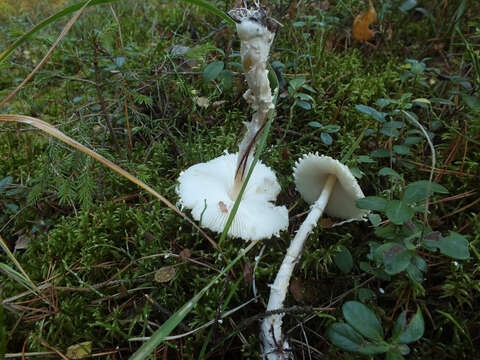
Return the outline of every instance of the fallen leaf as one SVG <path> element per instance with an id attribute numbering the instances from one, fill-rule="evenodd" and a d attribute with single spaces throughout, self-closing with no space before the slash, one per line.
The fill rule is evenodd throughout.
<path id="1" fill-rule="evenodd" d="M 183 260 L 190 258 L 191 254 L 191 250 L 187 248 L 183 249 L 179 254 L 180 258 Z"/>
<path id="2" fill-rule="evenodd" d="M 321 1 L 319 5 L 319 8 L 324 11 L 327 11 L 329 9 L 330 5 L 328 0 L 324 0 L 326 1 Z"/>
<path id="3" fill-rule="evenodd" d="M 354 21 L 352 30 L 352 34 L 355 39 L 359 41 L 366 41 L 371 39 L 374 35 L 374 31 L 368 27 L 377 20 L 376 12 L 372 4 L 370 4 L 370 8 L 366 11 L 356 17 Z"/>
<path id="4" fill-rule="evenodd" d="M 250 262 L 247 259 L 243 272 L 243 277 L 245 284 L 249 285 L 250 284 L 253 282 L 253 268 Z"/>
<path id="5" fill-rule="evenodd" d="M 204 97 L 194 97 L 194 100 L 198 106 L 205 108 L 209 108 L 207 107 L 211 104 L 210 103 L 208 99 L 209 98 Z"/>
<path id="6" fill-rule="evenodd" d="M 17 240 L 15 244 L 14 251 L 18 250 L 25 249 L 27 248 L 30 242 L 30 238 L 26 236 L 20 236 Z"/>
<path id="7" fill-rule="evenodd" d="M 290 292 L 296 301 L 299 302 L 303 299 L 303 285 L 301 279 L 293 279 L 290 284 L 289 288 Z"/>
<path id="8" fill-rule="evenodd" d="M 160 283 L 164 283 L 169 281 L 173 279 L 175 274 L 175 270 L 173 266 L 165 266 L 156 271 L 154 277 L 155 281 Z"/>
<path id="9" fill-rule="evenodd" d="M 92 350 L 92 342 L 90 341 L 86 341 L 88 342 L 84 342 L 68 347 L 66 355 L 69 359 L 80 359 L 90 357 Z"/>

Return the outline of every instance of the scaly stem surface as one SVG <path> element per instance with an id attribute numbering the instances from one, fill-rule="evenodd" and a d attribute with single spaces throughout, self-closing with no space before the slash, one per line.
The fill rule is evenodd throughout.
<path id="1" fill-rule="evenodd" d="M 271 286 L 270 296 L 267 308 L 267 311 L 282 309 L 289 285 L 290 279 L 294 268 L 296 264 L 300 259 L 302 250 L 305 242 L 311 232 L 316 225 L 324 210 L 328 202 L 336 182 L 336 175 L 330 174 L 327 179 L 324 187 L 317 201 L 311 207 L 309 214 L 300 227 L 290 245 L 273 284 Z M 283 338 L 282 331 L 282 320 L 284 313 L 266 316 L 262 323 L 262 333 L 264 348 L 264 355 L 267 360 L 275 360 L 288 359 L 291 353 L 289 343 Z"/>
<path id="2" fill-rule="evenodd" d="M 251 122 L 244 122 L 247 130 L 239 146 L 236 171 L 234 175 L 234 181 L 233 196 L 236 198 L 243 184 L 244 180 L 252 161 L 258 139 L 259 139 L 268 118 L 269 112 L 274 108 L 272 95 L 268 78 L 267 61 L 274 35 L 271 28 L 273 22 L 267 15 L 266 10 L 257 3 L 255 8 L 238 8 L 228 12 L 237 23 L 237 32 L 241 41 L 241 47 L 240 51 L 243 68 L 249 89 L 245 92 L 244 97 L 254 111 Z"/>

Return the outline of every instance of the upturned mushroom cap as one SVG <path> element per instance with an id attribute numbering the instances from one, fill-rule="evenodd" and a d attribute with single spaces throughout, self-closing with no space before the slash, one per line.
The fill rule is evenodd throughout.
<path id="1" fill-rule="evenodd" d="M 337 179 L 325 211 L 328 215 L 344 219 L 362 219 L 369 211 L 356 208 L 356 200 L 365 197 L 355 178 L 350 171 L 349 168 L 333 158 L 310 153 L 305 155 L 295 163 L 294 174 L 296 188 L 306 202 L 311 203 L 315 202 L 320 195 L 329 174 L 335 174 Z"/>
<path id="2" fill-rule="evenodd" d="M 235 202 L 235 198 L 233 194 L 234 176 L 236 168 L 237 154 L 226 154 L 207 162 L 194 165 L 180 174 L 176 191 L 180 198 L 180 204 L 185 207 L 191 209 L 192 215 L 196 221 L 200 221 L 200 225 L 218 233 L 222 232 Z M 232 237 L 239 237 L 245 240 L 257 240 L 269 238 L 273 235 L 278 236 L 280 231 L 288 228 L 288 212 L 285 206 L 275 206 L 273 203 L 281 189 L 272 170 L 259 161 L 256 165 L 244 193 L 237 212 L 228 233 Z"/>

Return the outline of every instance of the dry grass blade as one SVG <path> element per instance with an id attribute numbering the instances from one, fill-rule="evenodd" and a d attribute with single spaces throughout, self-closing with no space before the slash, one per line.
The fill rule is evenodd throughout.
<path id="1" fill-rule="evenodd" d="M 32 290 L 36 291 L 39 295 L 39 290 L 35 284 L 24 270 L 21 265 L 16 259 L 15 257 L 6 244 L 0 234 L 0 247 L 5 251 L 7 255 L 15 265 L 17 268 L 25 278 L 29 284 Z"/>
<path id="2" fill-rule="evenodd" d="M 43 121 L 33 117 L 22 115 L 4 114 L 0 114 L 0 122 L 7 122 L 20 123 L 33 126 L 50 135 L 55 137 L 74 148 L 90 156 L 137 185 L 150 193 L 161 201 L 168 207 L 192 225 L 196 229 L 210 242 L 213 247 L 217 248 L 217 243 L 212 239 L 196 224 L 168 200 L 152 188 L 131 174 L 101 155 L 79 143 L 66 135 L 53 126 Z"/>
<path id="3" fill-rule="evenodd" d="M 429 201 L 430 198 L 431 184 L 433 180 L 434 171 L 436 166 L 436 154 L 434 146 L 427 132 L 423 126 L 412 116 L 406 111 L 402 110 L 405 116 L 411 121 L 418 127 L 419 127 L 423 135 L 424 135 L 431 150 L 432 156 L 431 167 L 428 185 L 427 190 L 427 195 L 425 201 L 424 220 L 423 225 L 424 223 L 424 229 L 428 222 L 428 214 L 430 202 Z M 423 236 L 423 230 L 422 232 L 422 238 Z"/>
<path id="4" fill-rule="evenodd" d="M 2 107 L 19 92 L 24 85 L 30 80 L 46 61 L 58 44 L 63 38 L 79 17 L 85 8 L 89 5 L 92 0 L 89 0 L 79 9 L 66 25 L 58 37 L 52 45 L 46 54 L 33 70 L 27 76 L 17 88 L 12 91 L 5 99 L 0 102 L 0 108 Z"/>

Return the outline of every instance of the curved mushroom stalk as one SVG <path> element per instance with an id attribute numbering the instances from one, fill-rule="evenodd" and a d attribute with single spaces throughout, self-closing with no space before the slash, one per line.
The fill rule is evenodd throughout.
<path id="1" fill-rule="evenodd" d="M 282 309 L 293 270 L 296 264 L 300 259 L 305 242 L 325 210 L 327 214 L 347 219 L 360 219 L 367 213 L 363 210 L 356 208 L 355 201 L 364 196 L 355 179 L 347 167 L 332 158 L 310 154 L 298 161 L 294 173 L 297 189 L 305 200 L 309 201 L 316 196 L 316 200 L 311 206 L 309 214 L 302 224 L 291 242 L 274 282 L 271 286 L 270 298 L 267 307 L 267 311 Z M 263 321 L 261 327 L 264 349 L 264 356 L 269 360 L 275 360 L 288 359 L 291 353 L 290 346 L 283 336 L 282 331 L 282 319 L 284 315 L 280 313 L 268 316 Z"/>

